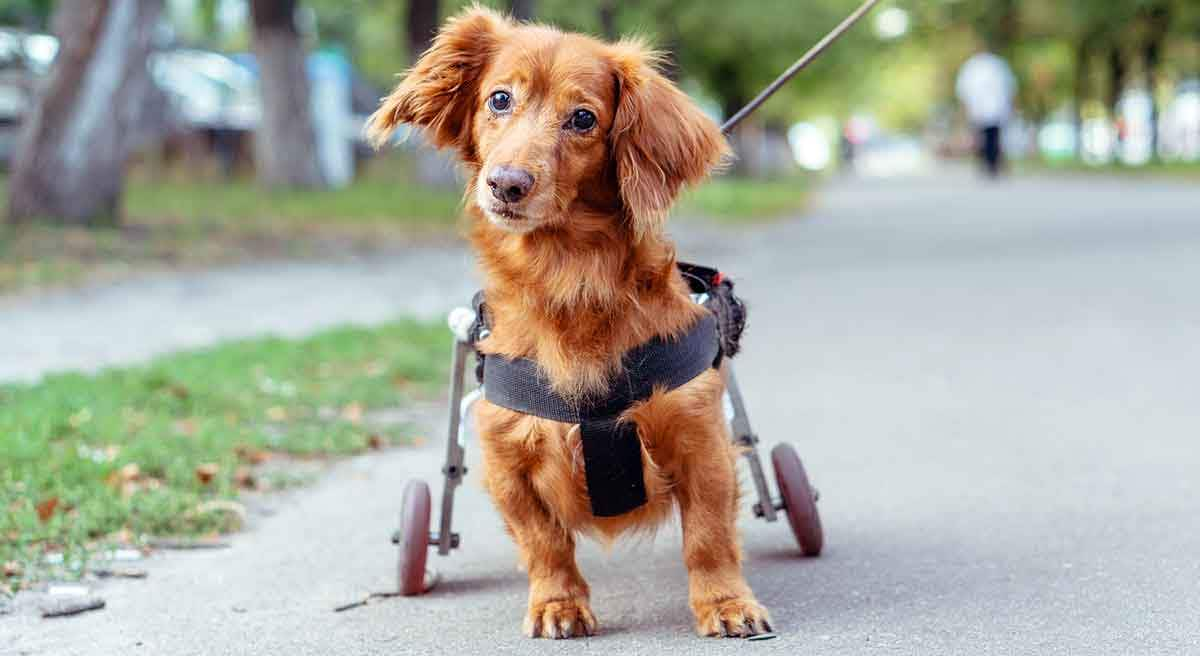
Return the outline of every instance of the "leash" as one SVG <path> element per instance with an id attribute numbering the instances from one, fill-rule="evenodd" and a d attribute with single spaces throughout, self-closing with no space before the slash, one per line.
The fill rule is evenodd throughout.
<path id="1" fill-rule="evenodd" d="M 760 106 L 800 71 L 806 67 L 856 23 L 877 4 L 880 0 L 866 0 L 859 8 L 852 13 L 779 76 L 756 97 L 721 125 L 721 132 L 728 135 L 739 123 Z"/>

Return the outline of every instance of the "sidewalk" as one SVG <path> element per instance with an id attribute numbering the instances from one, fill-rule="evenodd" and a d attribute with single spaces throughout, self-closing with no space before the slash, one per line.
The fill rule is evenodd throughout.
<path id="1" fill-rule="evenodd" d="M 170 351 L 199 347 L 224 340 L 272 333 L 298 337 L 340 323 L 376 324 L 401 315 L 433 318 L 453 306 L 468 302 L 476 284 L 472 281 L 473 259 L 465 248 L 437 247 L 384 255 L 324 262 L 263 263 L 207 272 L 161 274 L 95 287 L 53 292 L 41 296 L 0 299 L 0 380 L 34 380 L 46 373 L 66 369 L 92 371 L 107 366 L 139 362 Z"/>

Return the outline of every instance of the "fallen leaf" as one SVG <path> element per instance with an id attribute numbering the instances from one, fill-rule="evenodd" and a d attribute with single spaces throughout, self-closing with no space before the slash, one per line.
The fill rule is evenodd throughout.
<path id="1" fill-rule="evenodd" d="M 368 436 L 367 441 L 368 448 L 376 450 L 381 449 L 385 446 L 386 442 L 383 437 L 378 434 L 373 433 Z"/>
<path id="2" fill-rule="evenodd" d="M 197 431 L 197 424 L 194 418 L 189 417 L 181 420 L 176 420 L 173 424 L 174 432 L 186 436 L 194 436 Z"/>
<path id="3" fill-rule="evenodd" d="M 36 509 L 39 519 L 43 522 L 49 521 L 54 514 L 59 504 L 59 499 L 57 496 L 51 497 L 37 504 Z"/>
<path id="4" fill-rule="evenodd" d="M 124 490 L 134 483 L 140 478 L 141 474 L 139 465 L 135 463 L 128 463 L 110 473 L 106 480 L 107 484 L 112 487 Z"/>
<path id="5" fill-rule="evenodd" d="M 266 412 L 267 416 L 271 421 L 280 422 L 287 420 L 287 412 L 282 406 L 270 406 Z"/>
<path id="6" fill-rule="evenodd" d="M 256 489 L 258 485 L 257 479 L 252 469 L 246 466 L 238 466 L 235 471 L 234 478 L 236 484 L 240 487 L 248 489 Z"/>
<path id="7" fill-rule="evenodd" d="M 9 561 L 4 563 L 3 568 L 3 573 L 5 577 L 12 578 L 21 576 L 23 570 L 21 564 L 16 561 Z"/>
<path id="8" fill-rule="evenodd" d="M 362 404 L 358 402 L 351 402 L 342 408 L 341 417 L 345 420 L 355 424 L 361 423 L 364 413 L 364 408 Z"/>
<path id="9" fill-rule="evenodd" d="M 219 466 L 215 463 L 204 463 L 196 466 L 195 473 L 197 480 L 203 485 L 208 485 L 219 472 Z"/>
<path id="10" fill-rule="evenodd" d="M 241 461 L 254 465 L 262 464 L 271 458 L 272 454 L 268 451 L 246 445 L 239 445 L 235 447 L 235 453 Z"/>

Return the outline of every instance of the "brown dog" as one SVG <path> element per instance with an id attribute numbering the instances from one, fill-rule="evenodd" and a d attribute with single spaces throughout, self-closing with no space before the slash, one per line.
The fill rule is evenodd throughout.
<path id="1" fill-rule="evenodd" d="M 381 144 L 401 122 L 422 126 L 435 146 L 457 148 L 471 175 L 467 196 L 472 242 L 480 258 L 493 325 L 482 351 L 535 360 L 560 394 L 572 399 L 604 392 L 624 353 L 654 337 L 680 335 L 708 311 L 693 303 L 676 267 L 674 249 L 663 233 L 666 215 L 682 186 L 701 181 L 729 150 L 716 125 L 655 68 L 656 56 L 634 41 L 611 44 L 541 26 L 519 24 L 477 7 L 449 20 L 433 43 L 369 122 L 368 132 Z M 485 484 L 519 549 L 531 585 L 524 631 L 532 637 L 568 637 L 595 633 L 597 622 L 589 604 L 589 588 L 575 564 L 575 535 L 583 532 L 609 541 L 625 531 L 654 528 L 679 508 L 696 630 L 703 635 L 751 635 L 770 630 L 768 613 L 755 599 L 742 574 L 736 522 L 738 503 L 735 457 L 721 407 L 722 375 L 711 369 L 683 386 L 635 405 L 624 415 L 638 425 L 648 503 L 617 518 L 592 516 L 584 475 L 579 426 L 522 414 L 482 401 L 475 413 L 483 450 Z"/>

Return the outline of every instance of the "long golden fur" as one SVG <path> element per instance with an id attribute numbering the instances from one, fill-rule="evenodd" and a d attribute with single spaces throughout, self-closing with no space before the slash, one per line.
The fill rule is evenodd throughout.
<path id="1" fill-rule="evenodd" d="M 655 337 L 682 334 L 706 311 L 691 301 L 663 227 L 667 214 L 681 187 L 701 181 L 729 152 L 717 126 L 655 68 L 657 57 L 636 40 L 611 44 L 541 26 L 518 24 L 486 9 L 472 8 L 449 20 L 426 52 L 368 122 L 368 134 L 381 145 L 401 122 L 422 126 L 433 145 L 457 149 L 471 176 L 467 196 L 471 239 L 486 277 L 485 292 L 493 318 L 492 334 L 480 345 L 485 352 L 536 360 L 559 392 L 573 399 L 604 392 L 626 351 Z M 641 438 L 648 503 L 624 516 L 599 518 L 590 513 L 578 426 L 521 414 L 482 401 L 475 412 L 484 459 L 484 483 L 517 546 L 531 585 L 524 630 L 529 636 L 566 637 L 595 633 L 598 624 L 589 604 L 589 589 L 574 562 L 575 536 L 582 533 L 609 540 L 629 531 L 654 528 L 679 508 L 696 630 L 703 635 L 748 635 L 769 630 L 769 617 L 743 579 L 736 525 L 738 503 L 735 458 L 721 408 L 722 376 L 712 369 L 676 390 L 658 393 L 627 411 Z M 515 201 L 492 189 L 496 167 L 518 169 L 532 185 L 514 189 Z"/>

